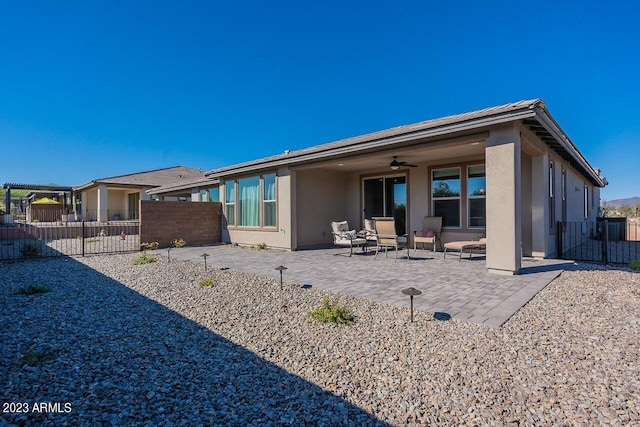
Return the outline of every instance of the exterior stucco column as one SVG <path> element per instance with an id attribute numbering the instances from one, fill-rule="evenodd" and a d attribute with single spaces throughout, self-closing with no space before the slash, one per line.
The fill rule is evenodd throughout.
<path id="1" fill-rule="evenodd" d="M 548 197 L 549 179 L 549 158 L 547 154 L 532 157 L 532 242 L 532 256 L 542 258 L 546 257 L 549 253 L 549 248 L 547 248 L 547 238 L 551 227 Z"/>
<path id="2" fill-rule="evenodd" d="M 486 142 L 485 154 L 486 158 L 486 177 L 487 185 L 486 208 L 487 222 L 486 226 L 487 244 L 486 266 L 490 272 L 505 274 L 517 274 L 521 267 L 521 243 L 522 239 L 521 210 L 521 147 L 520 134 L 513 125 L 490 131 L 490 135 Z"/>
<path id="3" fill-rule="evenodd" d="M 108 221 L 108 191 L 106 185 L 99 185 L 97 189 L 97 222 L 104 222 Z"/>
<path id="4" fill-rule="evenodd" d="M 285 239 L 290 250 L 297 250 L 297 233 L 296 210 L 296 176 L 295 172 L 283 167 L 278 170 L 277 185 L 277 200 L 279 233 L 286 235 Z"/>

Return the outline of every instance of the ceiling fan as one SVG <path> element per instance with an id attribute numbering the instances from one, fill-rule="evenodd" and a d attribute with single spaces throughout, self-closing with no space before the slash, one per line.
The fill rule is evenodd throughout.
<path id="1" fill-rule="evenodd" d="M 417 165 L 410 164 L 407 162 L 403 161 L 399 161 L 397 160 L 397 156 L 393 156 L 393 160 L 391 161 L 389 165 L 392 170 L 398 170 L 399 168 L 404 166 L 409 167 L 417 167 Z"/>

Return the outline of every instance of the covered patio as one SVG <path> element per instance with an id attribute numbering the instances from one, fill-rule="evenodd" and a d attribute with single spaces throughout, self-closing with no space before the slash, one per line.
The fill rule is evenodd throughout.
<path id="1" fill-rule="evenodd" d="M 392 254 L 387 258 L 381 253 L 375 261 L 372 251 L 367 254 L 360 252 L 351 257 L 345 256 L 345 248 L 310 249 L 292 252 L 276 250 L 262 250 L 223 245 L 183 248 L 171 251 L 171 258 L 203 264 L 203 254 L 208 253 L 208 268 L 228 268 L 279 279 L 279 272 L 274 269 L 281 265 L 287 267 L 284 276 L 284 281 L 350 295 L 388 304 L 408 306 L 409 298 L 400 291 L 409 287 L 417 288 L 423 294 L 414 298 L 414 307 L 419 310 L 436 314 L 439 319 L 452 318 L 490 326 L 500 326 L 573 262 L 560 260 L 524 258 L 520 274 L 511 276 L 491 274 L 486 270 L 484 254 L 475 254 L 470 260 L 465 254 L 460 261 L 457 256 L 444 258 L 443 253 L 420 250 L 411 252 L 411 260 L 399 259 L 396 263 Z"/>

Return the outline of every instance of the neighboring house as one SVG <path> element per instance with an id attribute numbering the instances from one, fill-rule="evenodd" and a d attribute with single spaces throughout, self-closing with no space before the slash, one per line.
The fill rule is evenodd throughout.
<path id="1" fill-rule="evenodd" d="M 167 168 L 130 174 L 98 179 L 77 187 L 73 189 L 76 196 L 76 214 L 85 220 L 107 221 L 112 220 L 130 220 L 139 218 L 139 200 L 151 198 L 145 191 L 158 187 L 198 178 L 204 178 L 204 174 L 202 170 L 181 166 Z"/>
<path id="2" fill-rule="evenodd" d="M 163 200 L 179 200 L 184 201 L 207 202 L 211 201 L 216 202 L 220 202 L 219 193 L 219 180 L 200 176 L 200 177 L 166 185 L 145 191 L 152 199 Z"/>
<path id="3" fill-rule="evenodd" d="M 476 235 L 488 236 L 486 266 L 490 271 L 513 274 L 521 269 L 521 256 L 550 257 L 555 256 L 557 221 L 594 221 L 599 208 L 599 190 L 608 183 L 587 161 L 549 113 L 542 100 L 534 99 L 413 124 L 309 148 L 210 171 L 205 176 L 221 181 L 219 192 L 223 205 L 229 239 L 234 242 L 252 244 L 263 242 L 269 246 L 294 250 L 332 242 L 330 221 L 348 220 L 352 229 L 363 228 L 363 219 L 378 216 L 394 216 L 400 232 L 411 233 L 422 228 L 422 218 L 427 215 L 444 217 L 443 241 L 464 240 Z"/>

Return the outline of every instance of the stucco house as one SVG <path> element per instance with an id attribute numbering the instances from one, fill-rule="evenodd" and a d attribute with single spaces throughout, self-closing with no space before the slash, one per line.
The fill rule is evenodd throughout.
<path id="1" fill-rule="evenodd" d="M 85 220 L 106 221 L 139 219 L 139 200 L 150 200 L 150 196 L 146 191 L 157 187 L 205 177 L 202 170 L 181 166 L 166 168 L 129 174 L 97 179 L 73 188 L 75 196 L 75 214 Z"/>
<path id="2" fill-rule="evenodd" d="M 352 228 L 361 229 L 365 217 L 394 216 L 401 229 L 411 236 L 412 230 L 420 230 L 424 215 L 444 217 L 443 241 L 464 240 L 479 234 L 487 236 L 486 267 L 492 272 L 514 274 L 521 269 L 521 256 L 551 257 L 555 255 L 555 235 L 558 221 L 594 221 L 598 213 L 600 189 L 608 183 L 598 170 L 591 166 L 550 114 L 542 100 L 533 99 L 398 127 L 270 157 L 209 171 L 205 174 L 208 179 L 219 180 L 219 196 L 222 203 L 229 240 L 243 244 L 265 242 L 268 246 L 295 250 L 332 242 L 330 222 L 347 219 Z"/>

